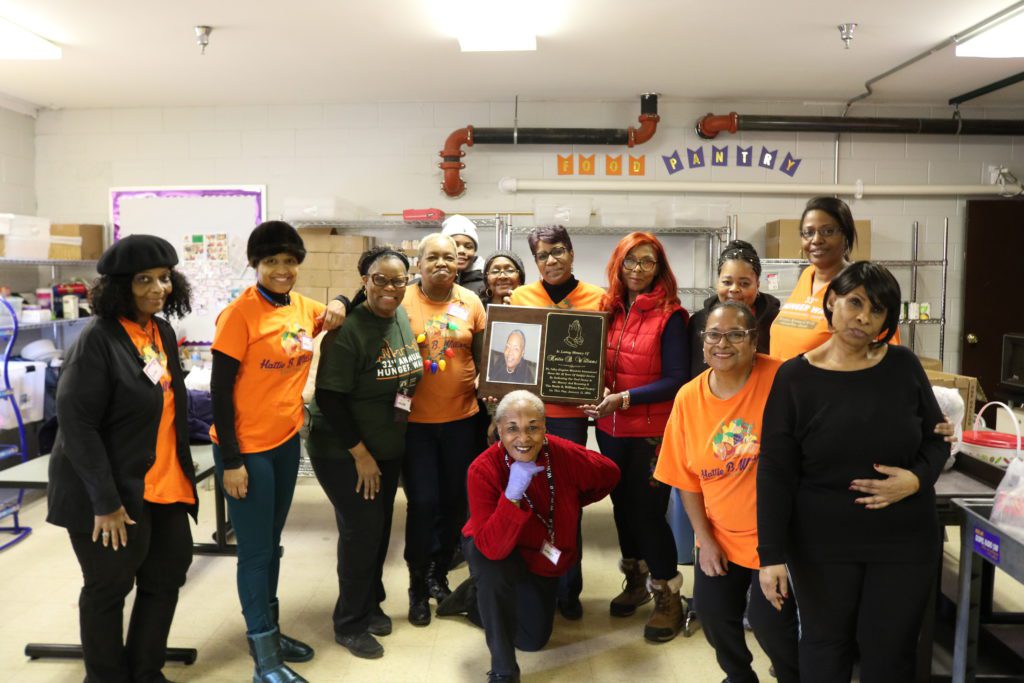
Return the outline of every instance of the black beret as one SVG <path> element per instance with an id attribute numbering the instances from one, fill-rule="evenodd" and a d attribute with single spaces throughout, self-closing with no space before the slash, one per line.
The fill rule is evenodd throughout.
<path id="1" fill-rule="evenodd" d="M 248 239 L 247 246 L 247 258 L 251 266 L 255 268 L 259 261 L 267 257 L 282 253 L 292 254 L 300 264 L 304 259 L 306 252 L 302 238 L 293 226 L 283 221 L 272 220 L 263 222 L 254 228 Z"/>
<path id="2" fill-rule="evenodd" d="M 166 240 L 155 235 L 127 235 L 108 248 L 101 256 L 97 264 L 97 272 L 102 275 L 131 275 L 154 268 L 176 266 L 179 260 L 174 247 Z"/>

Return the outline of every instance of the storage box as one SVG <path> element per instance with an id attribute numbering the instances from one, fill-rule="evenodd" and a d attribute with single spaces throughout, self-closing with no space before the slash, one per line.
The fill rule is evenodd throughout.
<path id="1" fill-rule="evenodd" d="M 942 361 L 938 359 L 921 356 L 917 356 L 922 366 L 926 370 L 932 370 L 941 372 L 943 370 Z"/>
<path id="2" fill-rule="evenodd" d="M 331 272 L 327 270 L 321 270 L 301 268 L 298 275 L 298 282 L 301 282 L 303 286 L 310 287 L 328 287 L 331 283 Z"/>
<path id="3" fill-rule="evenodd" d="M 434 208 L 429 208 L 425 209 L 407 209 L 403 210 L 403 221 L 429 221 L 440 222 L 445 219 L 445 214 L 442 210 Z"/>
<path id="4" fill-rule="evenodd" d="M 315 252 L 307 251 L 305 258 L 302 264 L 302 269 L 319 270 L 329 270 L 329 252 Z"/>
<path id="5" fill-rule="evenodd" d="M 104 226 L 96 224 L 52 224 L 50 230 L 49 259 L 76 260 L 98 260 L 104 251 Z"/>
<path id="6" fill-rule="evenodd" d="M 362 278 L 355 270 L 346 272 L 342 271 L 331 271 L 331 274 L 329 286 L 333 292 L 336 289 L 341 289 L 341 292 L 347 296 L 352 292 L 362 286 Z"/>
<path id="7" fill-rule="evenodd" d="M 926 369 L 926 374 L 932 386 L 939 386 L 957 389 L 964 401 L 965 407 L 965 413 L 963 423 L 963 429 L 968 430 L 973 428 L 976 404 L 979 390 L 977 378 L 955 374 Z"/>
<path id="8" fill-rule="evenodd" d="M 49 255 L 50 231 L 50 222 L 47 218 L 0 213 L 0 257 L 16 259 L 47 259 Z"/>
<path id="9" fill-rule="evenodd" d="M 359 235 L 333 235 L 329 238 L 330 246 L 329 251 L 333 253 L 345 253 L 359 255 L 369 248 L 369 238 Z"/>
<path id="10" fill-rule="evenodd" d="M 802 244 L 799 232 L 800 226 L 800 221 L 796 219 L 781 219 L 766 223 L 766 245 L 764 257 L 769 258 L 796 259 L 805 258 L 801 250 Z M 857 243 L 850 256 L 851 261 L 867 260 L 871 259 L 871 220 L 856 220 L 855 224 L 857 232 Z"/>
<path id="11" fill-rule="evenodd" d="M 322 287 L 295 286 L 292 290 L 294 292 L 323 303 L 327 303 L 327 287 Z"/>
<path id="12" fill-rule="evenodd" d="M 348 253 L 331 253 L 328 259 L 328 270 L 335 271 L 357 272 L 358 268 L 358 263 L 360 254 Z"/>

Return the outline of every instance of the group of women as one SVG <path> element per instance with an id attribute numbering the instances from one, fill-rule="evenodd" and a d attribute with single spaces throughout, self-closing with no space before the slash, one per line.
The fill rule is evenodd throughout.
<path id="1" fill-rule="evenodd" d="M 294 228 L 273 220 L 256 227 L 246 249 L 258 279 L 219 315 L 213 349 L 214 456 L 238 542 L 237 585 L 257 682 L 303 681 L 288 664 L 310 660 L 313 648 L 281 633 L 277 595 L 281 538 L 297 476 L 303 415 L 301 394 L 318 334 L 324 330 L 307 446 L 316 476 L 336 509 L 339 596 L 332 616 L 335 640 L 359 657 L 382 657 L 381 637 L 391 632 L 382 578 L 399 478 L 408 500 L 404 556 L 409 572 L 409 622 L 422 627 L 431 622 L 430 600 L 449 601 L 447 574 L 462 538 L 473 574 L 486 586 L 505 576 L 485 563 L 519 551 L 534 574 L 531 553 L 545 556 L 539 589 L 549 634 L 555 606 L 569 620 L 582 617 L 581 506 L 611 492 L 625 587 L 609 604 L 612 616 L 626 617 L 654 598 L 644 637 L 662 643 L 679 634 L 686 615 L 677 544 L 665 516 L 673 486 L 678 490 L 699 549 L 693 592 L 695 608 L 728 681 L 756 681 L 741 624 L 749 600 L 749 622 L 781 681 L 846 681 L 858 655 L 862 681 L 906 680 L 939 548 L 932 488 L 945 456 L 943 419 L 919 363 L 898 341 L 899 286 L 882 266 L 845 260 L 857 237 L 850 210 L 840 199 L 815 198 L 801 217 L 800 234 L 810 265 L 785 305 L 758 290 L 761 263 L 749 243 L 727 244 L 718 261 L 717 292 L 691 318 L 681 306 L 665 249 L 653 234 L 631 233 L 619 243 L 608 264 L 608 291 L 574 277 L 572 238 L 560 225 L 537 228 L 528 242 L 541 279 L 529 285 L 521 258 L 507 250 L 479 259 L 475 227 L 461 216 L 419 244 L 419 280 L 411 280 L 408 256 L 387 247 L 371 248 L 358 262 L 363 286 L 352 301 L 315 302 L 292 291 L 306 250 Z M 172 329 L 157 314 L 184 315 L 190 296 L 172 245 L 157 237 L 138 236 L 117 241 L 97 264 L 101 278 L 92 294 L 97 316 L 69 352 L 58 391 L 59 433 L 51 461 L 50 522 L 67 527 L 85 579 L 80 601 L 87 681 L 160 681 L 168 630 L 192 555 L 187 516 L 196 512 L 195 478 L 184 430 L 185 392 Z M 476 393 L 487 304 L 609 312 L 604 400 L 590 406 L 543 405 L 522 392 L 498 408 L 498 442 L 488 449 Z M 554 476 L 549 448 L 582 466 L 578 507 L 558 514 L 558 545 L 506 543 L 497 558 L 493 526 L 517 535 L 527 519 L 544 522 L 533 498 L 554 517 Z M 519 680 L 506 606 L 492 591 L 479 605 L 493 659 L 489 681 Z M 475 458 L 504 497 L 517 512 L 494 499 L 474 511 L 466 480 Z M 124 599 L 137 582 L 137 595 L 126 639 L 121 632 Z M 589 419 L 595 419 L 601 456 L 585 450 Z"/>

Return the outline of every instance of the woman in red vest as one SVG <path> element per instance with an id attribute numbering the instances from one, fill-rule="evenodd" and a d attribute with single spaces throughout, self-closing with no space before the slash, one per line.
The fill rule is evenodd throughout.
<path id="1" fill-rule="evenodd" d="M 645 639 L 661 643 L 672 639 L 683 629 L 685 614 L 680 593 L 682 577 L 677 570 L 677 556 L 673 534 L 665 518 L 671 487 L 653 478 L 662 436 L 678 389 L 689 379 L 689 355 L 686 325 L 688 314 L 680 305 L 675 279 L 662 244 L 650 233 L 633 232 L 621 240 L 608 262 L 608 290 L 602 302 L 602 309 L 610 312 L 605 371 L 606 394 L 600 405 L 584 407 L 586 414 L 597 419 L 597 439 L 601 452 L 618 464 L 623 476 L 611 496 L 622 557 L 620 566 L 626 578 L 623 592 L 610 602 L 611 616 L 630 616 L 654 594 L 655 606 L 644 629 Z"/>

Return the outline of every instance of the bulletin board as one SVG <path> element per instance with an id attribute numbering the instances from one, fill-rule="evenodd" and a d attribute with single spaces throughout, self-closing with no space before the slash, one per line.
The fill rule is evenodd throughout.
<path id="1" fill-rule="evenodd" d="M 188 279 L 192 289 L 192 313 L 182 320 L 172 320 L 178 335 L 195 344 L 212 342 L 217 314 L 244 289 L 256 280 L 246 261 L 246 242 L 251 231 L 266 216 L 266 187 L 252 185 L 236 186 L 156 187 L 113 188 L 110 192 L 110 217 L 114 240 L 133 234 L 150 234 L 162 237 L 175 246 L 179 259 L 178 268 Z"/>

